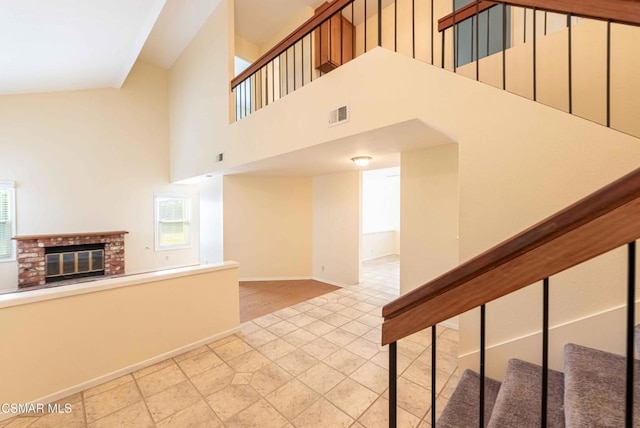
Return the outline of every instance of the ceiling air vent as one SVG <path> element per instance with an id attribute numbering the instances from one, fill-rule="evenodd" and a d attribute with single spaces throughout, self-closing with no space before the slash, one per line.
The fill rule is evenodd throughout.
<path id="1" fill-rule="evenodd" d="M 348 106 L 344 106 L 340 107 L 329 112 L 329 126 L 333 126 L 349 121 L 349 115 Z"/>

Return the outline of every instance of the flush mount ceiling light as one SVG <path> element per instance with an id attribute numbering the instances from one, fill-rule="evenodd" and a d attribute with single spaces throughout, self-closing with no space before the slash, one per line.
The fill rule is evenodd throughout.
<path id="1" fill-rule="evenodd" d="M 373 159 L 369 156 L 357 156 L 350 159 L 358 166 L 361 167 L 367 166 L 370 162 Z"/>

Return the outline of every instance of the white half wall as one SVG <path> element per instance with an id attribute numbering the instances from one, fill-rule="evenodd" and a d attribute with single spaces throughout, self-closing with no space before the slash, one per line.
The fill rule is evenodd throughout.
<path id="1" fill-rule="evenodd" d="M 313 177 L 313 278 L 343 285 L 351 285 L 359 283 L 360 259 L 361 215 L 361 171 L 349 172 Z"/>

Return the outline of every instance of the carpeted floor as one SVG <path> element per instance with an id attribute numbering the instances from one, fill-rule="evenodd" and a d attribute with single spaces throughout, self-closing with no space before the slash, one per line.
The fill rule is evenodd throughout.
<path id="1" fill-rule="evenodd" d="M 282 281 L 254 281 L 240 282 L 240 321 L 245 322 L 282 309 L 339 289 L 338 287 L 314 280 L 284 280 Z"/>

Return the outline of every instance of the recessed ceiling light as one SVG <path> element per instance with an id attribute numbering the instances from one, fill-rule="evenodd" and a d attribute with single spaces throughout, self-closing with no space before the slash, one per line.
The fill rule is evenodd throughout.
<path id="1" fill-rule="evenodd" d="M 369 156 L 357 156 L 350 159 L 358 166 L 361 167 L 367 166 L 370 162 L 373 159 Z"/>

